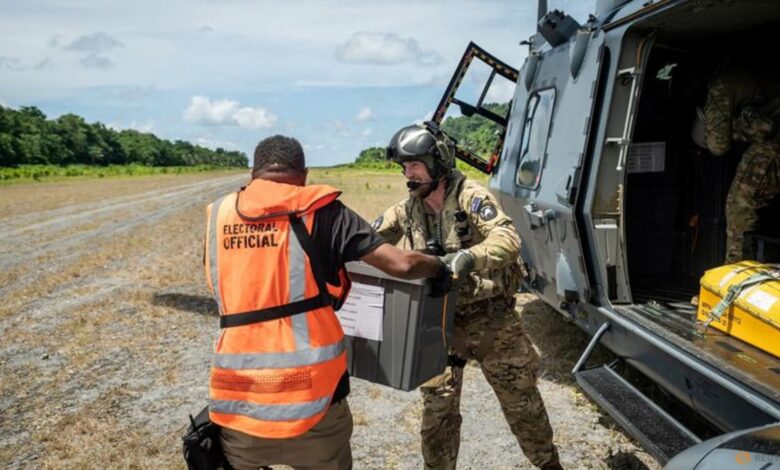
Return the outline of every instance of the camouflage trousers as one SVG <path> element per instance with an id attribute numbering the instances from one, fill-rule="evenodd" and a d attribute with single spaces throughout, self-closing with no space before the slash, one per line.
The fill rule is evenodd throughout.
<path id="1" fill-rule="evenodd" d="M 774 196 L 780 192 L 780 143 L 773 141 L 752 143 L 743 154 L 738 166 L 727 196 L 725 212 L 727 226 L 726 263 L 730 264 L 743 260 L 744 233 L 756 229 L 758 219 L 757 214 L 758 210 L 768 205 Z"/>
<path id="2" fill-rule="evenodd" d="M 464 306 L 458 306 L 451 345 L 456 347 L 452 353 L 461 360 L 453 360 L 444 373 L 427 382 L 421 387 L 424 403 L 421 431 L 422 449 L 426 469 L 455 469 L 459 449 L 461 424 L 460 401 L 466 360 L 477 360 L 486 379 L 496 394 L 506 419 L 522 450 L 532 463 L 541 469 L 560 469 L 559 460 L 546 410 L 536 384 L 539 358 L 530 341 L 524 333 L 512 299 L 491 299 Z M 487 332 L 490 342 L 482 342 Z"/>

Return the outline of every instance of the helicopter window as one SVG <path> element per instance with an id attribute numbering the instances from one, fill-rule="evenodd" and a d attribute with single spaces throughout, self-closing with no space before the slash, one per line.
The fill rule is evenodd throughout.
<path id="1" fill-rule="evenodd" d="M 535 188 L 539 183 L 543 161 L 546 150 L 555 98 L 555 88 L 550 88 L 532 93 L 528 101 L 522 140 L 520 148 L 521 155 L 519 162 L 516 179 L 517 185 Z"/>

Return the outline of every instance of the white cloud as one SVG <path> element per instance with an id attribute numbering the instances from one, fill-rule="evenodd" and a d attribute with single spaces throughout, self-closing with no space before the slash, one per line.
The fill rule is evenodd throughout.
<path id="1" fill-rule="evenodd" d="M 409 38 L 403 38 L 393 33 L 365 32 L 356 32 L 343 44 L 336 48 L 336 58 L 344 62 L 362 64 L 389 65 L 410 62 L 414 62 L 420 65 L 436 65 L 442 62 L 442 58 L 434 51 L 424 51 L 415 39 Z"/>
<path id="2" fill-rule="evenodd" d="M 189 107 L 184 111 L 183 116 L 184 121 L 203 125 L 214 125 L 237 126 L 250 129 L 260 129 L 274 127 L 278 118 L 269 109 L 261 107 L 241 107 L 237 101 L 227 99 L 211 101 L 207 96 L 192 96 Z"/>
<path id="3" fill-rule="evenodd" d="M 109 95 L 113 98 L 117 98 L 123 101 L 132 102 L 139 102 L 148 99 L 156 90 L 154 86 L 134 86 L 118 87 L 110 91 Z"/>
<path id="4" fill-rule="evenodd" d="M 497 78 L 491 85 L 485 99 L 485 103 L 505 103 L 512 99 L 517 85 L 509 80 Z"/>
<path id="5" fill-rule="evenodd" d="M 198 95 L 191 98 L 190 105 L 184 112 L 184 120 L 188 122 L 216 125 L 225 124 L 228 120 L 238 109 L 238 102 L 231 100 L 216 100 L 213 102 L 207 97 Z"/>
<path id="6" fill-rule="evenodd" d="M 34 66 L 35 70 L 44 70 L 52 67 L 53 65 L 53 61 L 49 58 L 48 57 L 40 61 Z"/>
<path id="7" fill-rule="evenodd" d="M 255 108 L 248 107 L 244 107 L 235 112 L 232 117 L 239 126 L 243 128 L 254 129 L 268 128 L 273 126 L 277 119 L 268 109 L 259 107 Z"/>
<path id="8" fill-rule="evenodd" d="M 111 122 L 107 124 L 107 127 L 111 128 L 118 131 L 125 130 L 135 130 L 139 132 L 146 133 L 152 132 L 155 126 L 153 121 L 147 120 L 143 122 L 139 122 L 135 120 L 133 120 L 128 124 L 117 122 Z"/>
<path id="9" fill-rule="evenodd" d="M 213 139 L 206 137 L 199 137 L 194 141 L 197 145 L 215 150 L 218 148 L 221 148 L 227 150 L 232 150 L 237 149 L 237 145 L 235 143 L 228 141 L 224 141 Z"/>
<path id="10" fill-rule="evenodd" d="M 414 14 L 392 2 L 368 2 L 353 0 L 326 2 L 311 0 L 284 2 L 233 0 L 174 0 L 156 3 L 143 0 L 136 2 L 67 2 L 67 11 L 59 8 L 5 8 L 0 16 L 0 28 L 12 41 L 13 49 L 0 50 L 0 54 L 19 57 L 26 69 L 20 73 L 0 73 L 0 88 L 11 91 L 19 102 L 77 96 L 83 88 L 153 84 L 161 90 L 184 90 L 186 100 L 198 93 L 211 97 L 245 95 L 246 91 L 312 86 L 332 88 L 343 87 L 423 86 L 433 73 L 448 79 L 469 40 L 473 40 L 513 65 L 520 65 L 526 49 L 517 47 L 517 41 L 528 37 L 535 24 L 531 7 L 524 2 L 508 5 L 489 0 L 476 8 L 465 0 L 414 3 Z M 420 60 L 426 64 L 440 56 L 441 63 L 434 67 L 423 67 L 415 60 L 387 67 L 357 65 L 345 66 L 333 56 L 339 46 L 344 46 L 356 31 L 356 23 L 362 32 L 392 33 L 407 50 L 409 37 L 423 53 Z M 110 60 L 114 65 L 101 69 L 86 67 L 79 61 L 98 49 L 98 57 Z M 51 57 L 58 73 L 56 82 L 33 66 L 45 57 Z M 180 99 L 157 102 L 158 107 L 180 114 Z M 258 68 L 258 51 L 276 51 L 272 55 L 262 54 L 263 66 Z M 98 66 L 106 62 L 94 58 L 84 62 Z M 9 0 L 12 4 L 26 5 L 22 0 Z M 299 27 L 289 28 L 292 18 Z M 448 22 L 436 21 L 447 14 Z"/>
<path id="11" fill-rule="evenodd" d="M 80 36 L 64 47 L 65 49 L 73 51 L 84 52 L 95 54 L 106 52 L 115 48 L 125 47 L 122 43 L 107 34 L 103 32 L 98 32 L 92 34 Z M 53 37 L 51 43 L 55 45 L 59 44 L 58 37 Z"/>
<path id="12" fill-rule="evenodd" d="M 348 127 L 339 119 L 334 119 L 331 124 L 333 129 L 337 131 L 344 132 L 348 131 Z"/>
<path id="13" fill-rule="evenodd" d="M 344 122 L 340 119 L 336 118 L 331 121 L 323 126 L 330 136 L 336 136 L 340 138 L 344 138 L 348 139 L 353 137 L 353 133 L 349 126 Z"/>
<path id="14" fill-rule="evenodd" d="M 302 145 L 305 150 L 321 150 L 325 148 L 325 144 L 314 144 L 316 145 L 308 144 L 304 144 Z"/>
<path id="15" fill-rule="evenodd" d="M 114 63 L 109 58 L 93 53 L 89 53 L 79 61 L 83 66 L 87 68 L 98 69 L 108 69 L 113 67 Z"/>
<path id="16" fill-rule="evenodd" d="M 363 138 L 367 138 L 371 136 L 373 134 L 373 130 L 372 128 L 368 128 L 361 133 L 361 137 Z"/>
<path id="17" fill-rule="evenodd" d="M 167 138 L 203 136 L 231 140 L 249 154 L 256 143 L 257 131 L 241 129 L 231 113 L 216 125 L 207 111 L 203 119 L 219 127 L 209 128 L 181 120 L 193 97 L 200 94 L 213 102 L 227 98 L 240 102 L 237 108 L 262 106 L 280 114 L 270 131 L 287 132 L 300 140 L 315 143 L 335 139 L 342 145 L 337 153 L 318 148 L 310 151 L 310 164 L 332 163 L 352 155 L 375 139 L 385 144 L 395 130 L 421 116 L 435 105 L 470 39 L 517 68 L 528 52 L 516 44 L 535 32 L 535 2 L 480 1 L 478 8 L 466 0 L 422 2 L 367 2 L 358 0 L 274 2 L 270 0 L 189 0 L 118 2 L 8 0 L 1 5 L 0 28 L 6 41 L 0 40 L 0 56 L 19 58 L 22 71 L 0 70 L 0 95 L 12 107 L 38 103 L 49 116 L 71 111 L 93 121 L 126 123 L 154 119 L 156 135 Z M 354 118 L 362 106 L 370 106 L 377 117 L 375 121 L 358 122 Z M 261 113 L 243 113 L 243 125 L 258 125 L 266 121 Z M 351 138 L 342 136 L 331 124 L 336 116 L 343 121 Z M 576 4 L 592 4 L 581 0 L 550 0 L 550 6 L 566 1 L 566 12 Z M 406 60 L 398 64 L 382 67 L 369 53 L 373 46 L 380 63 Z M 151 94 L 141 89 L 117 96 L 121 88 L 152 87 Z M 360 138 L 365 127 L 373 127 L 373 135 L 365 141 Z M 34 68 L 46 58 L 52 59 L 47 71 Z M 108 65 L 102 58 L 114 64 L 104 69 L 86 68 L 81 60 L 92 66 Z M 292 132 L 284 130 L 290 121 L 296 124 Z M 421 66 L 438 60 L 442 62 L 435 66 Z M 334 56 L 339 49 L 344 59 Z"/>
<path id="18" fill-rule="evenodd" d="M 19 58 L 13 57 L 0 57 L 0 70 L 18 71 L 23 69 L 22 62 Z"/>
<path id="19" fill-rule="evenodd" d="M 434 112 L 430 111 L 422 118 L 414 121 L 415 124 L 421 124 L 426 121 L 430 121 L 433 117 L 433 113 Z"/>
<path id="20" fill-rule="evenodd" d="M 62 36 L 58 35 L 56 35 L 49 38 L 48 45 L 51 47 L 58 48 L 63 46 Z"/>
<path id="21" fill-rule="evenodd" d="M 442 90 L 447 86 L 452 76 L 453 71 L 448 69 L 446 73 L 435 73 L 430 76 L 422 81 L 421 83 L 425 85 L 432 86 L 441 87 Z"/>
<path id="22" fill-rule="evenodd" d="M 111 68 L 115 65 L 112 60 L 105 56 L 105 53 L 117 48 L 124 48 L 124 44 L 114 38 L 103 32 L 98 32 L 86 35 L 82 35 L 67 44 L 63 44 L 61 36 L 55 36 L 50 39 L 48 45 L 66 50 L 84 54 L 79 62 L 84 68 L 105 70 Z"/>
<path id="23" fill-rule="evenodd" d="M 362 122 L 372 120 L 376 117 L 373 111 L 370 107 L 362 107 L 356 115 L 355 119 Z"/>

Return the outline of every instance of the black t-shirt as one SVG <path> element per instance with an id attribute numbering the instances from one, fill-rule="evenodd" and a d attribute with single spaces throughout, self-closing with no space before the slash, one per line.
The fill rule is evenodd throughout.
<path id="1" fill-rule="evenodd" d="M 339 285 L 338 272 L 344 263 L 358 260 L 387 241 L 380 235 L 361 217 L 342 203 L 337 200 L 317 211 L 315 216 L 312 235 L 315 247 L 323 264 L 328 282 L 335 285 Z"/>
<path id="2" fill-rule="evenodd" d="M 339 285 L 338 272 L 345 262 L 356 261 L 386 242 L 368 223 L 353 211 L 337 200 L 316 211 L 312 234 L 314 245 L 323 264 L 327 281 L 333 285 Z M 346 397 L 350 393 L 349 374 L 345 372 L 337 385 L 332 398 L 332 403 L 336 403 Z"/>

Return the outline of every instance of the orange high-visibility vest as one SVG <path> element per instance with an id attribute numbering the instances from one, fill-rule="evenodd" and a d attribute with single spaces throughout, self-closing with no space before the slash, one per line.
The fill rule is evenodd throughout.
<path id="1" fill-rule="evenodd" d="M 256 179 L 246 188 L 217 200 L 208 207 L 205 266 L 207 279 L 219 309 L 222 330 L 216 342 L 209 388 L 210 419 L 219 425 L 255 436 L 269 438 L 288 438 L 303 434 L 320 421 L 329 407 L 336 386 L 346 371 L 346 356 L 343 331 L 334 310 L 339 308 L 349 290 L 349 278 L 342 268 L 339 287 L 327 284 L 322 266 L 315 250 L 311 236 L 316 211 L 335 200 L 341 192 L 331 187 L 322 185 L 297 186 Z"/>

